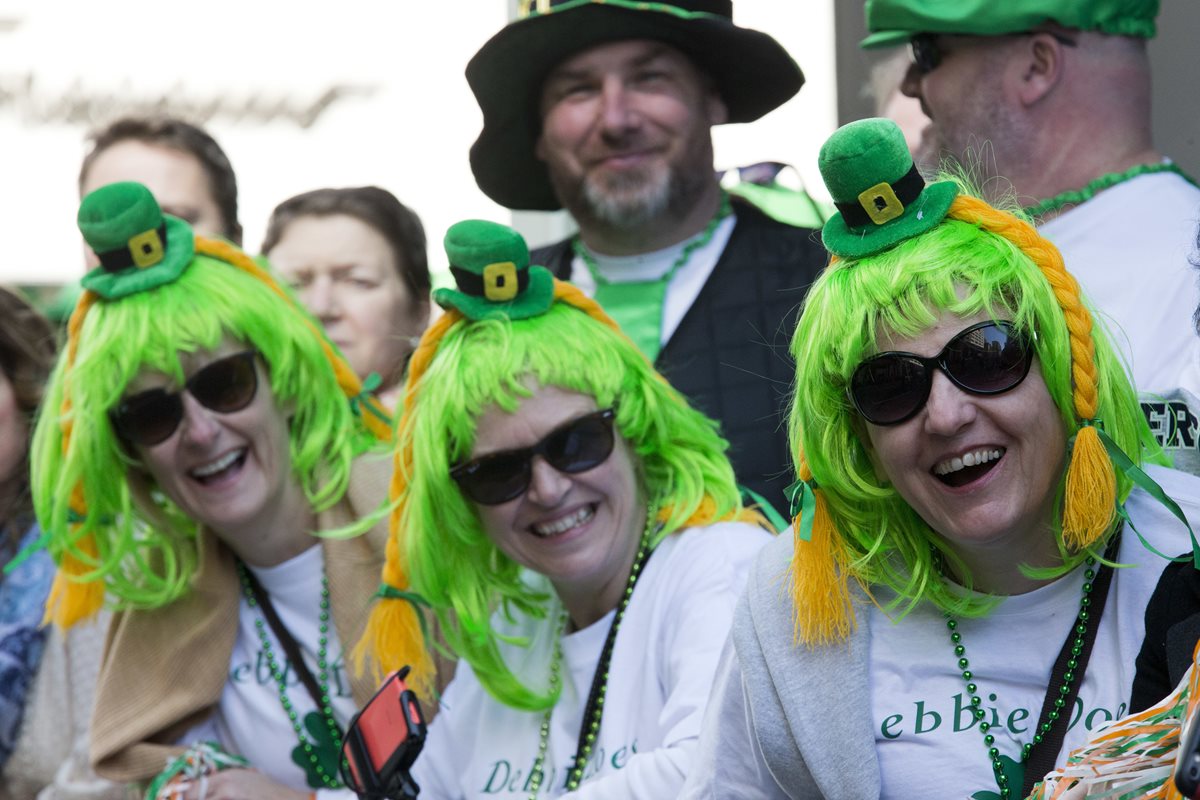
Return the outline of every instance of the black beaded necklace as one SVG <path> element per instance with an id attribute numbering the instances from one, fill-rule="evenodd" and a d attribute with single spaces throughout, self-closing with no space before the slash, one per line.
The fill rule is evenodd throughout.
<path id="1" fill-rule="evenodd" d="M 647 515 L 647 523 L 625 587 L 612 621 L 596 668 L 583 715 L 576 752 L 567 775 L 565 789 L 572 792 L 580 785 L 586 765 L 598 737 L 605 701 L 610 665 L 618 629 L 631 599 L 634 589 L 647 560 L 653 551 L 650 545 L 657 511 L 652 505 Z M 530 800 L 536 800 L 544 777 L 545 761 L 549 741 L 550 725 L 554 707 L 545 710 L 539 730 L 539 748 L 530 777 Z M 565 627 L 566 615 L 564 611 L 560 633 L 556 638 L 550 678 L 551 691 L 556 693 L 561 686 L 561 630 Z"/>
<path id="2" fill-rule="evenodd" d="M 1085 559 L 1083 584 L 1079 612 L 1056 661 L 1048 684 L 1041 715 L 1032 740 L 1023 745 L 1019 762 L 1025 770 L 1021 797 L 1027 796 L 1034 782 L 1052 768 L 1066 732 L 1063 726 L 1067 719 L 1062 713 L 1073 702 L 1078 692 L 1103 610 L 1113 569 L 1106 563 L 1096 570 L 1096 559 L 1090 555 Z M 986 714 L 958 627 L 958 621 L 947 611 L 945 616 L 955 657 L 963 678 L 974 716 L 977 720 L 1002 800 L 1013 798 L 1013 787 L 1004 766 L 990 724 L 984 720 Z M 1113 562 L 1119 546 L 1120 530 L 1110 538 L 1105 554 L 1105 561 Z M 1031 759 L 1036 746 L 1038 758 Z"/>

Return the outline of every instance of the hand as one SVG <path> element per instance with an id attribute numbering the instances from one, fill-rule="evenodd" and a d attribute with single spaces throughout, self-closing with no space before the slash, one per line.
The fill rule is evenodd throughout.
<path id="1" fill-rule="evenodd" d="M 206 791 L 201 795 L 199 780 L 192 784 L 184 795 L 184 800 L 310 800 L 311 792 L 293 790 L 281 785 L 256 770 L 248 769 L 228 769 L 209 776 L 206 781 Z"/>

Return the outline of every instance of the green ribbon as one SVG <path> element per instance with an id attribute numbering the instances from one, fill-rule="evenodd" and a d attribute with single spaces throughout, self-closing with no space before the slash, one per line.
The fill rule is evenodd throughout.
<path id="1" fill-rule="evenodd" d="M 373 394 L 383 384 L 379 373 L 370 372 L 362 383 L 360 393 L 350 398 L 350 403 L 353 413 L 361 418 L 365 412 L 375 416 L 389 426 L 392 424 L 391 416 L 386 413 Z"/>
<path id="2" fill-rule="evenodd" d="M 817 485 L 815 480 L 808 481 L 798 480 L 786 488 L 784 492 L 789 502 L 789 509 L 790 517 L 794 520 L 799 512 L 801 516 L 801 522 L 796 535 L 799 540 L 809 542 L 812 538 L 813 521 L 816 507 L 815 492 Z"/>
<path id="3" fill-rule="evenodd" d="M 1148 494 L 1176 517 L 1188 530 L 1192 546 L 1192 560 L 1195 567 L 1200 570 L 1200 545 L 1188 521 L 1180 508 L 1150 476 L 1138 467 L 1104 431 L 1098 420 L 1094 426 L 1114 466 L 1121 470 L 1133 483 Z M 1152 547 L 1136 528 L 1129 516 L 1123 503 L 1118 503 L 1117 513 L 1134 531 L 1145 548 L 1162 558 L 1173 561 L 1185 561 L 1187 556 L 1175 558 L 1162 554 Z M 1084 426 L 1089 425 L 1091 421 L 1085 421 Z"/>
<path id="4" fill-rule="evenodd" d="M 428 646 L 430 639 L 429 627 L 423 610 L 432 608 L 431 604 L 422 596 L 414 592 L 405 591 L 385 583 L 381 583 L 374 597 L 382 599 L 399 600 L 405 601 L 412 605 L 419 622 L 423 638 Z"/>
<path id="5" fill-rule="evenodd" d="M 647 2 L 643 0 L 574 0 L 574 2 L 565 2 L 542 9 L 537 8 L 540 4 L 531 1 L 523 16 L 519 14 L 519 19 L 531 18 L 570 10 L 575 8 L 592 5 L 608 5 L 636 11 L 649 11 L 667 14 L 686 20 L 711 20 L 728 22 L 728 18 L 711 12 L 691 11 L 669 4 L 660 2 Z"/>
<path id="6" fill-rule="evenodd" d="M 744 508 L 754 506 L 766 517 L 768 522 L 776 532 L 781 532 L 788 527 L 788 521 L 783 518 L 775 508 L 758 493 L 744 486 L 738 486 Z"/>

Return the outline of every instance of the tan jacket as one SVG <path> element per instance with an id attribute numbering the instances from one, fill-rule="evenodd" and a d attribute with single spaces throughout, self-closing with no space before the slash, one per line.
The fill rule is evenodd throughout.
<path id="1" fill-rule="evenodd" d="M 222 694 L 237 633 L 240 588 L 233 553 L 206 529 L 200 534 L 199 551 L 200 564 L 188 595 L 163 608 L 145 611 L 127 611 L 115 615 L 109 629 L 93 712 L 90 760 L 98 773 L 109 779 L 124 782 L 145 782 L 162 771 L 168 760 L 183 750 L 173 743 L 189 729 L 214 713 Z M 347 650 L 355 645 L 362 634 L 373 596 L 379 585 L 387 534 L 386 515 L 364 535 L 350 539 L 322 539 L 333 621 L 340 642 Z M 359 458 L 352 470 L 349 492 L 339 503 L 317 516 L 319 530 L 338 529 L 377 510 L 386 497 L 391 463 L 374 455 Z M 352 695 L 359 707 L 370 698 L 376 688 L 369 674 L 358 676 L 350 669 Z"/>

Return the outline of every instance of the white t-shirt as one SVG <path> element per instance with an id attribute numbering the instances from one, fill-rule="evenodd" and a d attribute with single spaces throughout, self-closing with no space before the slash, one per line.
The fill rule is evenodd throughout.
<path id="1" fill-rule="evenodd" d="M 736 217 L 732 214 L 719 223 L 710 241 L 704 246 L 693 251 L 687 263 L 676 272 L 666 289 L 660 335 L 660 345 L 665 346 L 702 290 L 725 248 L 736 224 Z M 701 237 L 702 233 L 659 251 L 629 256 L 611 256 L 593 253 L 599 273 L 613 283 L 657 280 L 666 274 L 688 244 Z M 577 254 L 572 261 L 570 281 L 589 297 L 595 296 L 596 284 L 586 265 Z"/>
<path id="2" fill-rule="evenodd" d="M 267 665 L 255 623 L 261 619 L 277 665 L 286 671 L 287 696 L 301 720 L 317 708 L 292 668 L 282 648 L 259 609 L 251 609 L 243 593 L 239 603 L 239 625 L 228 676 L 216 714 L 181 738 L 178 743 L 185 746 L 201 740 L 216 740 L 225 750 L 245 757 L 253 767 L 279 783 L 300 790 L 310 790 L 304 772 L 292 759 L 292 751 L 299 746 L 298 738 L 282 706 L 276 682 Z M 249 568 L 270 598 L 281 621 L 295 639 L 313 676 L 319 678 L 317 662 L 322 576 L 324 572 L 323 549 L 318 545 L 272 568 Z M 336 719 L 342 729 L 357 710 L 351 691 L 342 647 L 330 618 L 327 635 L 328 687 Z M 321 790 L 317 796 L 324 800 L 356 797 L 352 792 Z"/>
<path id="3" fill-rule="evenodd" d="M 922 604 L 896 626 L 876 607 L 872 607 L 870 652 L 871 704 L 884 800 L 917 797 L 971 798 L 975 792 L 998 790 L 982 737 L 969 709 L 969 699 L 943 614 L 929 604 Z M 958 631 L 1000 755 L 1019 762 L 1022 745 L 1032 740 L 1046 693 L 1046 680 L 1079 612 L 1084 576 L 1081 567 L 1056 582 L 1025 594 L 1005 598 L 985 619 L 958 619 Z M 1062 754 L 1083 744 L 1102 724 L 1127 714 L 1136 657 L 1143 642 L 1145 607 L 1167 562 L 1147 549 L 1126 524 L 1117 561 L 1128 566 L 1115 571 L 1089 663 L 1101 667 L 1087 669 L 1073 708 Z M 1130 514 L 1144 523 L 1138 528 L 1147 541 L 1166 556 L 1175 556 L 1189 549 L 1187 529 L 1140 491 L 1130 498 Z M 1195 499 L 1172 492 L 1172 473 L 1154 469 L 1153 475 L 1194 520 L 1197 516 Z M 877 599 L 887 601 L 888 595 L 876 588 Z M 952 787 L 946 783 L 946 775 L 955 775 Z"/>
<path id="4" fill-rule="evenodd" d="M 1075 276 L 1111 332 L 1118 350 L 1128 359 L 1137 391 L 1167 391 L 1179 385 L 1178 377 L 1189 360 L 1196 357 L 1192 346 L 1197 337 L 1191 320 L 1200 299 L 1197 271 L 1188 260 L 1195 250 L 1200 209 L 1200 191 L 1175 174 L 1161 173 L 1139 176 L 1100 193 L 1091 200 L 1046 223 L 1039 230 L 1061 250 L 1067 269 Z"/>
<path id="5" fill-rule="evenodd" d="M 649 558 L 620 627 L 613 652 L 601 729 L 580 788 L 570 797 L 663 800 L 678 795 L 690 765 L 717 661 L 754 555 L 771 537 L 763 530 L 743 523 L 721 523 L 668 536 Z M 538 751 L 542 712 L 518 712 L 490 698 L 467 663 L 460 662 L 413 772 L 423 797 L 451 800 L 470 798 L 527 798 L 532 790 L 528 779 Z M 538 796 L 560 796 L 576 747 L 586 699 L 613 616 L 612 612 L 587 628 L 562 637 L 562 695 L 552 714 L 545 778 Z M 532 686 L 544 687 L 559 617 L 553 613 L 548 621 L 522 617 L 497 629 L 530 639 L 530 647 L 501 646 L 514 673 Z M 530 576 L 540 590 L 552 591 L 543 577 Z"/>

